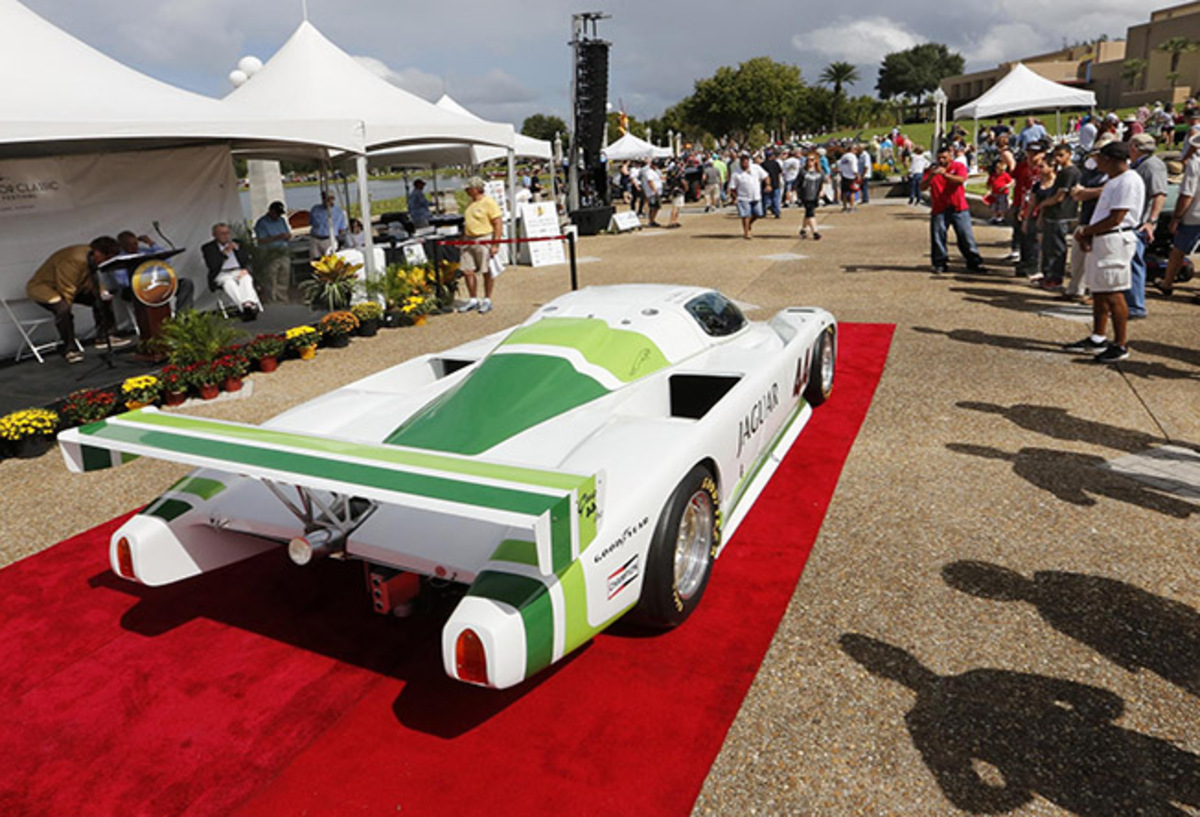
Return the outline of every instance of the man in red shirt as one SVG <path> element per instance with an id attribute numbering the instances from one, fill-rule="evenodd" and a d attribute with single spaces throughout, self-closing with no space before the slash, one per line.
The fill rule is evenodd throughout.
<path id="1" fill-rule="evenodd" d="M 920 186 L 930 192 L 931 208 L 931 257 L 934 273 L 944 273 L 948 270 L 947 229 L 952 226 L 955 232 L 957 245 L 967 264 L 967 271 L 977 273 L 985 272 L 973 234 L 969 208 L 963 186 L 969 173 L 965 164 L 954 159 L 950 147 L 944 146 L 939 149 L 936 164 L 926 171 Z"/>

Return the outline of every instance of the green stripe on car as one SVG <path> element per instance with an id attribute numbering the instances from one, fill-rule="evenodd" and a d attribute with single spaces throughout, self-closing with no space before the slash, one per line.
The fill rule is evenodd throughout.
<path id="1" fill-rule="evenodd" d="M 506 603 L 515 608 L 521 616 L 526 640 L 526 664 L 525 677 L 530 677 L 549 665 L 553 659 L 554 616 L 549 591 L 545 584 L 534 579 L 509 573 L 483 571 L 478 576 L 466 595 L 486 598 Z"/>
<path id="2" fill-rule="evenodd" d="M 577 350 L 591 363 L 605 369 L 623 382 L 630 382 L 670 365 L 660 348 L 648 337 L 635 331 L 612 328 L 604 320 L 593 318 L 544 318 L 536 323 L 516 329 L 505 340 L 502 345 L 524 344 L 554 346 Z"/>

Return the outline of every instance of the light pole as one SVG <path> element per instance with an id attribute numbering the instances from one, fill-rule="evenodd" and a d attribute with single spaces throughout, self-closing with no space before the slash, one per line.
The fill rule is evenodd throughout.
<path id="1" fill-rule="evenodd" d="M 933 150 L 935 154 L 939 151 L 945 136 L 946 113 L 947 95 L 940 86 L 933 91 L 932 98 L 935 104 L 935 126 Z"/>

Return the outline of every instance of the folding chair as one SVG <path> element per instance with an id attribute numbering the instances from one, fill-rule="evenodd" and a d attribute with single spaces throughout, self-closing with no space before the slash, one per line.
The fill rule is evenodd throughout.
<path id="1" fill-rule="evenodd" d="M 33 337 L 43 325 L 53 325 L 54 321 L 53 315 L 47 314 L 33 318 L 18 318 L 7 299 L 0 298 L 0 304 L 2 304 L 10 319 L 22 337 L 23 341 L 15 356 L 15 361 L 20 361 L 27 350 L 41 363 L 45 362 L 41 352 L 53 349 L 58 346 L 59 340 L 35 342 Z M 81 353 L 83 348 L 77 337 L 74 344 Z"/>

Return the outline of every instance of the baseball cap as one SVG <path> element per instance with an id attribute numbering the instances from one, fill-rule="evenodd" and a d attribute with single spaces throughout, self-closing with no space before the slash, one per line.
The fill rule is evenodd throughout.
<path id="1" fill-rule="evenodd" d="M 1114 141 L 1103 146 L 1099 151 L 1100 154 L 1106 157 L 1119 160 L 1128 160 L 1130 156 L 1129 143 L 1125 142 L 1118 142 Z"/>
<path id="2" fill-rule="evenodd" d="M 1129 142 L 1141 152 L 1146 153 L 1153 153 L 1157 148 L 1157 142 L 1151 134 L 1145 133 L 1141 133 L 1134 135 Z"/>
<path id="3" fill-rule="evenodd" d="M 1112 132 L 1104 134 L 1098 138 L 1089 152 L 1094 154 L 1100 151 L 1104 147 L 1109 144 L 1116 142 L 1117 138 Z"/>
<path id="4" fill-rule="evenodd" d="M 269 208 L 268 208 L 270 212 L 274 212 L 281 213 L 286 212 L 286 208 L 285 204 L 281 201 L 276 201 L 270 202 Z"/>

